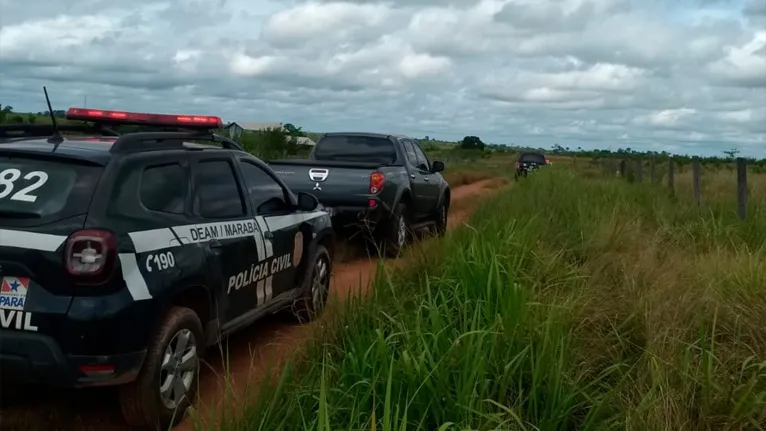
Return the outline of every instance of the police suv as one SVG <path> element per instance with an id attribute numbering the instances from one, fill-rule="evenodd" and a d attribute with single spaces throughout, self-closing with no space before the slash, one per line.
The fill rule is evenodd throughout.
<path id="1" fill-rule="evenodd" d="M 74 124 L 0 125 L 0 368 L 2 384 L 27 383 L 68 387 L 118 385 L 123 416 L 131 426 L 171 426 L 178 422 L 195 395 L 200 361 L 206 348 L 268 313 L 283 312 L 303 323 L 313 318 L 326 304 L 332 261 L 332 231 L 329 217 L 311 194 L 293 194 L 268 166 L 230 140 L 212 133 L 223 124 L 218 117 L 147 114 L 74 108 L 68 110 L 67 119 L 82 121 Z M 172 130 L 120 134 L 113 129 L 127 125 L 154 126 Z"/>

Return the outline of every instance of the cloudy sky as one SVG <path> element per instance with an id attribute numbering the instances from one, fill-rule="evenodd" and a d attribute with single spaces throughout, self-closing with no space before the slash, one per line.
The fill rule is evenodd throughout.
<path id="1" fill-rule="evenodd" d="M 56 109 L 85 104 L 94 108 L 219 115 L 226 121 L 288 121 L 312 131 L 367 130 L 454 139 L 473 133 L 492 143 L 582 147 L 649 149 L 712 155 L 736 146 L 745 155 L 766 157 L 766 0 L 444 0 L 334 1 L 200 0 L 0 0 L 0 102 L 21 111 L 45 111 L 41 85 L 47 85 Z"/>

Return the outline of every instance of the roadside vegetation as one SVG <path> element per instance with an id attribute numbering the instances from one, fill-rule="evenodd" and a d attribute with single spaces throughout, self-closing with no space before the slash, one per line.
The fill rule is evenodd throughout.
<path id="1" fill-rule="evenodd" d="M 404 269 L 380 271 L 370 297 L 348 301 L 326 317 L 306 351 L 251 396 L 243 411 L 226 416 L 220 426 L 224 430 L 337 430 L 566 429 L 705 430 L 763 429 L 766 422 L 766 311 L 766 217 L 738 221 L 732 208 L 712 204 L 700 210 L 688 199 L 668 196 L 658 185 L 634 184 L 586 170 L 584 164 L 561 166 L 539 172 L 481 204 L 466 227 L 411 249 Z M 751 205 L 760 215 L 766 206 L 763 175 L 751 175 Z M 729 194 L 713 192 L 723 179 L 711 179 L 703 185 L 709 201 Z"/>

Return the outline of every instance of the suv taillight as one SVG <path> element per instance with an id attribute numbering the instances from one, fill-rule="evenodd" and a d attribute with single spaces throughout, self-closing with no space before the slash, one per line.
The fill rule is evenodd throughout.
<path id="1" fill-rule="evenodd" d="M 71 275 L 79 278 L 83 278 L 85 282 L 96 283 L 104 281 L 110 274 L 115 263 L 117 244 L 116 237 L 110 231 L 89 229 L 78 231 L 70 235 L 66 242 L 65 257 L 67 272 Z"/>
<path id="2" fill-rule="evenodd" d="M 516 163 L 516 167 L 517 169 L 521 167 L 521 163 L 517 161 Z"/>
<path id="3" fill-rule="evenodd" d="M 369 194 L 375 194 L 379 193 L 383 186 L 385 182 L 385 174 L 378 172 L 374 172 L 370 175 Z"/>
<path id="4" fill-rule="evenodd" d="M 550 159 L 547 159 L 545 160 L 546 164 L 551 164 L 551 163 Z"/>

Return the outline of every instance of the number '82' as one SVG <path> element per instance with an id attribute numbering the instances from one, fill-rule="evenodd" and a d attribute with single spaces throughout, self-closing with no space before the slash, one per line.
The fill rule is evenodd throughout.
<path id="1" fill-rule="evenodd" d="M 20 201 L 33 203 L 37 200 L 37 196 L 29 193 L 41 187 L 47 182 L 49 177 L 47 173 L 40 171 L 32 171 L 23 176 L 23 180 L 31 180 L 36 179 L 37 181 L 19 190 L 12 195 L 10 194 L 14 191 L 15 183 L 22 177 L 22 173 L 19 169 L 9 168 L 0 172 L 0 199 L 3 199 L 10 195 L 10 200 Z"/>

